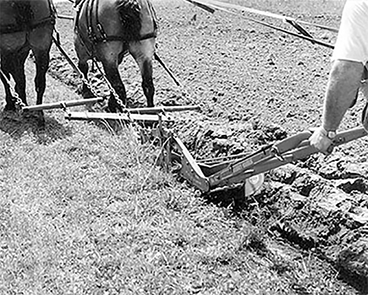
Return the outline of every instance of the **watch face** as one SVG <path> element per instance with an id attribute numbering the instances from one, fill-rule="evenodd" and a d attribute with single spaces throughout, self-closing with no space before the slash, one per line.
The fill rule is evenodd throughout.
<path id="1" fill-rule="evenodd" d="M 331 139 L 332 139 L 336 136 L 336 132 L 334 131 L 330 131 L 327 133 L 327 137 Z"/>

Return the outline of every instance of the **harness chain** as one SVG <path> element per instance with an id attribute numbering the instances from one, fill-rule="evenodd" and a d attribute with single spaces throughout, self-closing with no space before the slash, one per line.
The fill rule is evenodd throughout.
<path id="1" fill-rule="evenodd" d="M 7 84 L 9 88 L 14 101 L 15 101 L 16 109 L 19 113 L 21 112 L 22 108 L 26 106 L 13 86 L 10 79 L 7 77 L 0 67 L 0 75 L 3 77 Z"/>

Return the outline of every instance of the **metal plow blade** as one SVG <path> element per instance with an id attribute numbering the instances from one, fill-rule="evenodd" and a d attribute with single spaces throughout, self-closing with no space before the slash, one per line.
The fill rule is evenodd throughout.
<path id="1" fill-rule="evenodd" d="M 257 175 L 256 175 L 246 179 L 244 183 L 244 196 L 247 197 L 248 197 L 256 193 L 262 186 L 264 182 L 264 174 L 259 174 Z"/>

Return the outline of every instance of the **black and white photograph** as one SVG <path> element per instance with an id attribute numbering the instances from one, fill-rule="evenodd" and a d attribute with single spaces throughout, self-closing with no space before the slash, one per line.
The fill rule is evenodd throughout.
<path id="1" fill-rule="evenodd" d="M 366 295 L 368 291 L 368 0 L 0 0 L 0 201 L 0 294 L 10 295 Z"/>

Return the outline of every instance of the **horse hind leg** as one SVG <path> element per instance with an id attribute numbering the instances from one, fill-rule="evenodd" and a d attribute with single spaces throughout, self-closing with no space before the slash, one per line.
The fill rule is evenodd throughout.
<path id="1" fill-rule="evenodd" d="M 46 84 L 46 74 L 49 64 L 49 56 L 48 51 L 40 51 L 42 52 L 37 52 L 35 53 L 36 65 L 36 75 L 34 80 L 35 84 L 35 87 L 37 95 L 37 99 L 36 103 L 38 104 L 42 104 L 44 92 L 45 92 Z"/>
<path id="2" fill-rule="evenodd" d="M 10 69 L 10 73 L 13 77 L 15 82 L 15 90 L 17 93 L 23 104 L 27 105 L 26 94 L 26 87 L 25 66 L 25 61 L 28 55 L 29 51 L 30 50 L 26 48 L 22 50 L 21 50 L 15 54 L 13 59 L 12 60 L 12 65 Z"/>
<path id="3" fill-rule="evenodd" d="M 111 48 L 107 47 L 100 51 L 100 59 L 102 63 L 107 79 L 118 96 L 118 98 L 122 104 L 126 105 L 127 101 L 126 90 L 119 73 L 118 66 L 120 48 L 111 47 Z M 111 94 L 109 101 L 109 109 L 111 112 L 115 112 L 118 110 L 122 110 L 122 106 L 117 102 L 117 99 L 114 94 Z"/>
<path id="4" fill-rule="evenodd" d="M 79 53 L 78 56 L 78 67 L 80 71 L 83 76 L 82 88 L 81 93 L 83 98 L 92 98 L 96 96 L 91 88 L 90 84 L 88 84 L 88 74 L 89 68 L 88 61 L 89 57 L 86 53 L 84 54 Z"/>
<path id="5" fill-rule="evenodd" d="M 46 88 L 46 73 L 48 69 L 49 65 L 50 58 L 49 55 L 49 50 L 47 47 L 46 49 L 38 50 L 37 49 L 33 50 L 34 58 L 35 56 L 36 68 L 36 73 L 34 81 L 35 85 L 36 94 L 37 96 L 36 103 L 37 105 L 42 104 L 43 100 L 44 93 Z M 40 126 L 44 124 L 44 115 L 42 110 L 38 111 L 37 110 L 37 115 L 39 122 Z"/>
<path id="6" fill-rule="evenodd" d="M 13 111 L 16 109 L 15 106 L 15 99 L 12 94 L 9 83 L 11 77 L 10 74 L 10 69 L 11 65 L 8 61 L 13 60 L 7 56 L 2 58 L 1 59 L 1 73 L 0 78 L 4 86 L 5 92 L 5 96 L 6 104 L 4 110 L 7 111 Z"/>
<path id="7" fill-rule="evenodd" d="M 95 97 L 95 96 L 92 90 L 88 84 L 88 70 L 89 72 L 88 60 L 90 59 L 90 55 L 86 48 L 86 46 L 81 40 L 79 34 L 75 34 L 74 44 L 74 48 L 76 52 L 78 59 L 78 68 L 83 78 L 82 85 L 81 93 L 83 98 L 90 98 Z"/>
<path id="8" fill-rule="evenodd" d="M 81 42 L 79 33 L 75 33 L 74 36 L 74 48 L 77 55 L 78 60 L 78 64 L 77 64 L 79 72 L 83 78 L 82 85 L 81 93 L 83 98 L 88 98 L 93 97 L 92 90 L 91 92 L 86 83 L 86 82 L 88 78 L 88 71 L 89 69 L 87 61 L 88 61 L 89 57 L 85 47 L 84 43 Z"/>
<path id="9" fill-rule="evenodd" d="M 141 69 L 142 77 L 142 87 L 144 94 L 147 99 L 147 103 L 148 107 L 153 107 L 154 105 L 154 92 L 155 92 L 152 74 L 152 60 L 145 60 L 142 65 L 142 71 Z"/>
<path id="10" fill-rule="evenodd" d="M 86 59 L 80 59 L 78 62 L 78 67 L 80 70 L 83 76 L 84 80 L 82 83 L 82 97 L 85 98 L 90 98 L 95 97 L 95 96 L 92 90 L 88 84 L 87 85 L 88 77 L 88 73 L 89 67 Z"/>
<path id="11" fill-rule="evenodd" d="M 119 99 L 123 105 L 126 105 L 127 101 L 126 90 L 124 84 L 123 84 L 116 64 L 107 64 L 103 63 L 104 70 L 107 78 L 113 88 L 118 96 L 118 98 L 112 93 L 111 93 L 109 101 L 109 109 L 111 112 L 115 112 L 119 110 L 121 111 L 122 110 L 122 106 L 118 103 L 117 99 Z"/>
<path id="12" fill-rule="evenodd" d="M 132 42 L 129 46 L 129 51 L 136 61 L 140 69 L 141 74 L 142 78 L 142 88 L 145 96 L 147 100 L 148 107 L 154 107 L 154 92 L 155 92 L 153 80 L 153 75 L 152 62 L 154 54 L 155 42 L 154 38 L 150 38 L 150 39 L 138 41 L 139 42 Z"/>

